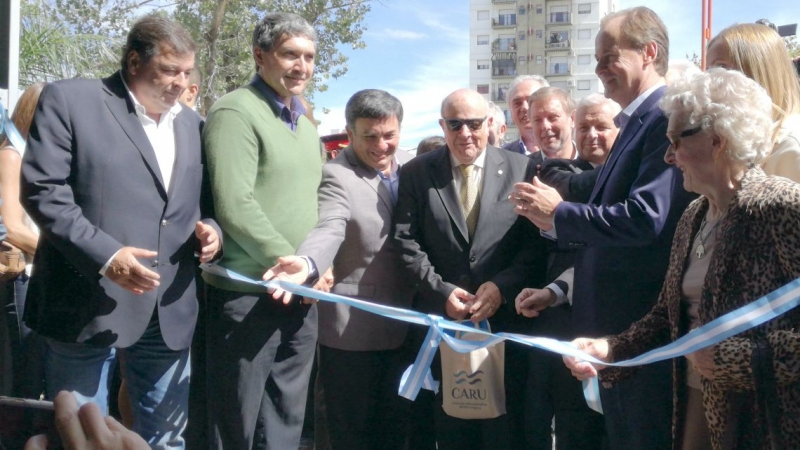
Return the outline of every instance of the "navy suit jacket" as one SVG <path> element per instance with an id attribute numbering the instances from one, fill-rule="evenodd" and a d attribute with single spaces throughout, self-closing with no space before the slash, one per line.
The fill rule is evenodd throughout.
<path id="1" fill-rule="evenodd" d="M 587 204 L 564 202 L 556 209 L 554 221 L 560 248 L 577 248 L 573 294 L 573 320 L 576 332 L 585 336 L 599 336 L 619 333 L 646 314 L 656 302 L 666 273 L 673 234 L 678 220 L 688 204 L 695 196 L 684 191 L 681 172 L 676 168 L 665 163 L 664 156 L 669 143 L 666 133 L 668 119 L 657 105 L 666 87 L 662 87 L 653 92 L 635 111 L 614 144 L 605 165 L 600 170 L 597 182 Z"/>
<path id="2" fill-rule="evenodd" d="M 144 332 L 157 306 L 162 337 L 170 349 L 183 349 L 190 345 L 198 310 L 195 283 L 195 223 L 211 211 L 201 215 L 201 194 L 204 177 L 200 137 L 202 122 L 197 114 L 185 107 L 174 119 L 175 143 L 175 164 L 169 191 L 164 185 L 154 151 L 136 114 L 132 101 L 118 73 L 103 80 L 68 80 L 51 83 L 43 90 L 31 129 L 22 167 L 21 202 L 42 231 L 34 262 L 34 270 L 29 284 L 25 314 L 26 323 L 41 334 L 63 342 L 80 342 L 100 346 L 127 347 L 136 342 Z M 130 293 L 99 273 L 104 264 L 125 245 L 156 251 L 158 256 L 141 262 L 160 274 L 160 287 L 140 295 Z"/>
<path id="3" fill-rule="evenodd" d="M 491 320 L 496 329 L 508 329 L 511 322 L 519 322 L 513 307 L 515 297 L 523 287 L 543 287 L 547 260 L 546 246 L 538 231 L 527 218 L 516 214 L 508 197 L 515 183 L 530 180 L 535 173 L 536 167 L 529 158 L 491 146 L 487 146 L 480 201 L 480 212 L 473 239 L 469 239 L 467 227 L 455 188 L 448 148 L 446 146 L 413 159 L 401 171 L 397 206 L 394 215 L 396 236 L 402 248 L 402 257 L 410 278 L 420 285 L 414 307 L 424 312 L 444 315 L 445 300 L 457 286 L 474 294 L 481 284 L 491 280 L 498 286 L 507 303 Z"/>

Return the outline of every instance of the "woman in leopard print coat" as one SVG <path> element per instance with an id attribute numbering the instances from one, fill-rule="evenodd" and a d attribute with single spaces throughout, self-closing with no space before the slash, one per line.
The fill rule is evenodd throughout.
<path id="1" fill-rule="evenodd" d="M 604 361 L 625 360 L 676 340 L 691 329 L 745 305 L 800 277 L 800 185 L 783 178 L 766 176 L 757 165 L 771 149 L 771 101 L 757 85 L 737 72 L 713 69 L 690 80 L 682 80 L 670 86 L 661 105 L 670 116 L 668 135 L 672 144 L 665 159 L 683 170 L 685 188 L 702 195 L 686 209 L 675 233 L 669 267 L 660 298 L 653 310 L 623 333 L 603 339 L 577 339 L 575 344 Z M 780 428 L 786 449 L 800 449 L 800 309 L 794 309 L 768 322 L 726 340 L 717 345 L 673 361 L 674 386 L 673 449 L 702 448 L 749 450 L 771 448 L 765 413 L 754 399 L 754 385 L 751 361 L 754 339 L 767 339 L 773 350 L 773 366 L 777 389 Z M 622 381 L 636 369 L 610 368 L 564 358 L 575 376 L 582 379 L 599 374 L 605 387 Z M 690 414 L 689 400 L 692 389 L 687 381 L 693 370 L 700 374 L 699 416 Z M 693 311 L 689 300 L 693 278 L 697 293 Z M 699 434 L 696 422 L 703 420 L 703 410 L 706 421 Z M 737 427 L 727 421 L 736 416 Z"/>

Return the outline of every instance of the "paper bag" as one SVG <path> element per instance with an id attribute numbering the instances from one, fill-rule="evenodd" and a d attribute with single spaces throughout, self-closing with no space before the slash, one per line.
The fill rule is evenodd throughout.
<path id="1" fill-rule="evenodd" d="M 439 345 L 442 367 L 442 380 L 443 410 L 450 416 L 462 419 L 488 419 L 495 418 L 506 413 L 504 378 L 504 342 L 466 353 L 457 353 L 443 340 Z M 480 341 L 484 340 L 486 336 L 474 333 L 448 331 L 451 335 L 465 340 Z M 483 321 L 480 327 L 488 331 L 488 322 Z M 471 321 L 463 321 L 462 325 L 471 325 Z"/>

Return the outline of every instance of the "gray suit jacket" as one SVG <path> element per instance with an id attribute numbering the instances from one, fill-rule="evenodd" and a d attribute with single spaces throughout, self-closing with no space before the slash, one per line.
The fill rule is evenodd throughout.
<path id="1" fill-rule="evenodd" d="M 210 214 L 210 207 L 201 215 L 201 192 L 204 178 L 200 142 L 201 119 L 192 111 L 185 107 L 174 119 L 176 156 L 170 189 L 164 185 L 154 151 L 136 114 L 130 97 L 119 73 L 102 80 L 67 80 L 48 84 L 42 93 L 31 129 L 22 167 L 21 198 L 23 205 L 42 231 L 27 295 L 25 322 L 41 334 L 65 342 L 80 342 L 100 346 L 128 347 L 141 338 L 157 306 L 162 337 L 170 349 L 183 349 L 190 345 L 198 310 L 195 283 L 195 222 Z M 129 292 L 99 274 L 102 267 L 124 245 L 156 251 L 159 256 L 142 262 L 161 275 L 160 288 L 138 296 Z"/>
<path id="2" fill-rule="evenodd" d="M 414 288 L 401 271 L 402 264 L 398 248 L 391 235 L 393 205 L 391 194 L 374 169 L 361 162 L 352 147 L 347 147 L 338 157 L 323 166 L 322 181 L 319 190 L 319 219 L 317 225 L 299 246 L 296 253 L 310 257 L 321 273 L 333 264 L 334 284 L 332 292 L 377 303 L 406 308 L 411 306 Z M 385 350 L 399 348 L 405 339 L 407 324 L 343 305 L 319 302 L 319 342 L 326 346 L 349 351 Z M 402 165 L 412 158 L 406 152 L 397 151 L 397 161 Z"/>

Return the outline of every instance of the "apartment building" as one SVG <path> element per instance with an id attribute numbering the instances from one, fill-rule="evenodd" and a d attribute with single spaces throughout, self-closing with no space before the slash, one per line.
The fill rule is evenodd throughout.
<path id="1" fill-rule="evenodd" d="M 546 77 L 550 84 L 568 91 L 577 100 L 591 93 L 604 91 L 602 84 L 595 75 L 594 42 L 601 18 L 617 9 L 617 0 L 535 0 L 531 1 L 505 0 L 470 0 L 470 86 L 500 106 L 506 113 L 508 127 L 507 140 L 513 140 L 519 136 L 511 118 L 506 101 L 508 85 L 516 76 L 524 74 L 537 74 Z"/>

